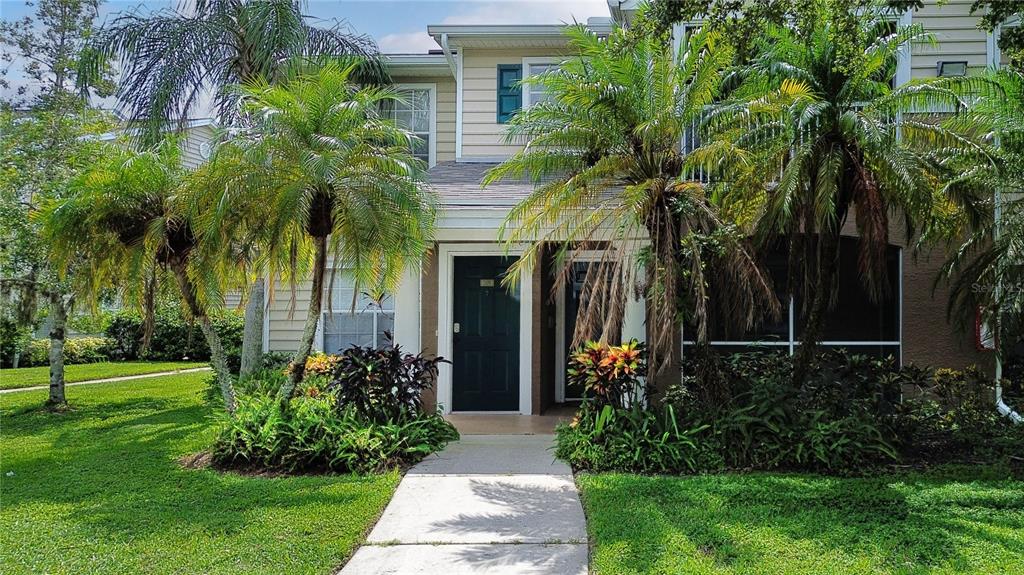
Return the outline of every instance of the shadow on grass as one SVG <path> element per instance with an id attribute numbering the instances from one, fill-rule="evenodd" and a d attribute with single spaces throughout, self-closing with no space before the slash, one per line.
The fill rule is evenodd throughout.
<path id="1" fill-rule="evenodd" d="M 180 456 L 206 448 L 212 438 L 213 408 L 200 403 L 194 385 L 185 391 L 172 389 L 146 395 L 150 389 L 98 394 L 76 403 L 72 412 L 58 415 L 39 410 L 36 405 L 4 405 L 2 440 L 4 455 L 2 491 L 4 509 L 0 516 L 13 559 L 16 547 L 30 545 L 40 524 L 53 522 L 71 540 L 58 545 L 77 542 L 86 564 L 100 553 L 83 541 L 99 541 L 111 546 L 129 546 L 124 563 L 113 562 L 108 572 L 127 572 L 132 561 L 159 555 L 165 569 L 190 565 L 202 572 L 227 560 L 260 567 L 245 570 L 278 570 L 272 563 L 261 564 L 277 545 L 291 554 L 285 559 L 300 567 L 325 562 L 327 567 L 338 564 L 358 543 L 363 532 L 386 502 L 395 478 L 342 476 L 322 477 L 253 478 L 207 470 L 184 469 L 176 462 Z M 207 557 L 195 549 L 176 547 L 181 541 L 209 551 Z M 25 571 L 57 565 L 45 558 Z M 39 510 L 60 510 L 59 518 L 50 512 L 35 518 Z M 309 538 L 316 531 L 325 539 Z M 323 571 L 322 564 L 311 572 Z"/>
<path id="2" fill-rule="evenodd" d="M 726 573 L 773 572 L 800 573 L 924 573 L 939 565 L 967 573 L 989 572 L 979 562 L 1024 558 L 1024 483 L 1011 480 L 935 473 L 871 478 L 845 479 L 804 475 L 764 474 L 666 478 L 613 475 L 583 476 L 581 481 L 600 572 L 659 573 L 693 573 L 719 569 Z M 601 549 L 613 550 L 624 559 L 617 561 Z"/>

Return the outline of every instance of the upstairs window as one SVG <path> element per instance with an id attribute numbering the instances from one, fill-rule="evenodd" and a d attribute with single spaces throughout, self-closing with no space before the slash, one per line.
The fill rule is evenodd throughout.
<path id="1" fill-rule="evenodd" d="M 510 65 L 502 64 L 497 66 L 497 123 L 506 123 L 522 106 L 522 89 L 519 85 L 523 70 L 521 65 Z"/>
<path id="2" fill-rule="evenodd" d="M 401 99 L 390 102 L 385 111 L 385 115 L 395 121 L 397 126 L 414 134 L 418 138 L 413 143 L 412 152 L 414 156 L 423 161 L 429 166 L 433 165 L 434 138 L 433 133 L 433 90 L 430 86 L 407 85 L 398 87 Z"/>
<path id="3" fill-rule="evenodd" d="M 526 78 L 543 74 L 558 68 L 558 65 L 552 58 L 523 58 L 523 70 Z M 551 97 L 547 92 L 543 86 L 536 84 L 526 84 L 522 86 L 523 94 L 523 101 L 522 106 L 525 108 L 551 99 Z"/>

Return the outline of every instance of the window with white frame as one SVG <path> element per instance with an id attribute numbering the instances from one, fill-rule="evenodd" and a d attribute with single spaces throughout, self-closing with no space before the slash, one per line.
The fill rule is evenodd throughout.
<path id="1" fill-rule="evenodd" d="M 1017 35 L 1024 34 L 1021 30 L 1019 19 L 1015 18 L 1000 25 L 994 39 L 994 48 L 996 56 L 993 60 L 997 67 L 1002 68 L 1011 65 L 1011 54 L 1007 51 L 1002 49 L 999 45 L 1000 40 L 1004 37 L 1012 34 Z"/>
<path id="2" fill-rule="evenodd" d="M 887 251 L 887 288 L 881 300 L 875 301 L 864 288 L 858 264 L 858 240 L 854 238 L 842 238 L 841 245 L 837 304 L 827 315 L 822 331 L 820 345 L 822 349 L 844 348 L 854 353 L 878 357 L 892 356 L 899 360 L 901 353 L 902 252 L 900 248 L 891 245 Z M 781 317 L 775 322 L 763 325 L 753 333 L 741 334 L 728 333 L 718 325 L 710 326 L 709 339 L 714 350 L 724 353 L 753 350 L 777 351 L 792 354 L 800 344 L 804 328 L 802 313 L 804 302 L 803 296 L 790 297 L 783 295 L 786 290 L 788 257 L 782 248 L 769 254 L 766 264 L 783 304 Z M 684 354 L 693 346 L 692 329 L 683 328 Z"/>
<path id="3" fill-rule="evenodd" d="M 523 75 L 524 79 L 543 74 L 558 68 L 558 64 L 556 60 L 552 58 L 523 58 Z M 531 83 L 523 82 L 523 109 L 531 105 L 550 100 L 551 96 L 546 91 L 543 86 L 535 83 Z"/>
<path id="4" fill-rule="evenodd" d="M 386 111 L 387 115 L 396 122 L 398 126 L 413 133 L 417 138 L 413 144 L 413 155 L 425 162 L 428 166 L 433 165 L 434 153 L 434 91 L 430 86 L 399 85 L 400 99 L 390 103 Z"/>
<path id="5" fill-rule="evenodd" d="M 322 314 L 322 349 L 327 353 L 336 353 L 353 345 L 379 347 L 387 343 L 385 332 L 393 332 L 394 324 L 394 302 L 389 296 L 378 301 L 363 293 L 356 293 L 351 276 L 344 270 L 339 269 L 334 273 L 333 286 L 328 279 L 324 294 L 324 310 Z"/>

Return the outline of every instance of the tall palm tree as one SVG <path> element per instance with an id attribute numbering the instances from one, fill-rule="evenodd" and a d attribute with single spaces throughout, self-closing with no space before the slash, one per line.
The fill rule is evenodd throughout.
<path id="1" fill-rule="evenodd" d="M 214 276 L 229 277 L 231 265 L 221 271 L 209 265 L 197 265 L 198 252 L 197 236 L 192 222 L 187 216 L 179 196 L 185 174 L 180 162 L 180 142 L 172 138 L 141 152 L 117 145 L 109 146 L 107 154 L 90 169 L 71 182 L 65 196 L 42 209 L 43 233 L 64 264 L 76 257 L 84 259 L 89 273 L 76 275 L 87 280 L 84 291 L 94 295 L 105 286 L 120 286 L 125 302 L 145 302 L 147 316 L 151 317 L 152 294 L 162 270 L 168 271 L 176 283 L 192 317 L 197 321 L 211 351 L 211 360 L 228 412 L 234 412 L 235 400 L 231 375 L 222 343 L 211 322 L 207 310 L 216 305 L 209 295 L 219 293 L 216 287 L 208 290 L 204 284 Z"/>
<path id="2" fill-rule="evenodd" d="M 974 185 L 992 195 L 992 225 L 969 230 L 943 269 L 943 279 L 948 280 L 951 286 L 948 314 L 959 320 L 974 319 L 978 309 L 983 310 L 985 320 L 998 328 L 999 351 L 1017 341 L 1024 341 L 1024 75 L 1021 71 L 1008 68 L 996 71 L 983 78 L 968 78 L 960 87 L 973 97 L 970 112 L 948 121 L 959 129 L 968 128 L 990 136 L 997 145 L 997 162 L 976 165 L 968 172 Z"/>
<path id="3" fill-rule="evenodd" d="M 852 217 L 859 236 L 859 266 L 863 284 L 876 299 L 884 297 L 887 284 L 885 260 L 891 218 L 902 218 L 908 242 L 926 232 L 937 220 L 937 214 L 951 207 L 975 225 L 985 218 L 975 186 L 961 185 L 952 172 L 953 163 L 967 157 L 986 162 L 985 148 L 920 111 L 940 109 L 955 114 L 964 112 L 968 103 L 947 85 L 915 82 L 892 90 L 888 81 L 895 75 L 899 51 L 910 44 L 931 40 L 919 25 L 892 28 L 884 13 L 872 11 L 856 17 L 860 28 L 854 51 L 864 57 L 844 60 L 833 40 L 834 28 L 846 20 L 838 9 L 823 3 L 811 29 L 802 34 L 788 27 L 769 26 L 758 48 L 758 56 L 738 73 L 746 81 L 737 93 L 738 102 L 721 105 L 710 123 L 719 125 L 722 150 L 735 144 L 760 166 L 760 172 L 776 180 L 764 196 L 757 235 L 765 244 L 784 237 L 789 248 L 790 289 L 805 293 L 803 336 L 794 371 L 794 381 L 802 382 L 813 358 L 827 312 L 836 300 L 840 239 L 844 223 Z M 739 122 L 748 127 L 742 133 L 731 129 Z"/>
<path id="4" fill-rule="evenodd" d="M 561 279 L 570 272 L 575 247 L 588 244 L 608 247 L 601 273 L 588 273 L 589 290 L 605 296 L 590 298 L 577 320 L 576 342 L 597 332 L 604 338 L 614 337 L 623 313 L 623 302 L 641 283 L 648 309 L 651 361 L 660 370 L 670 363 L 683 319 L 697 324 L 697 341 L 706 347 L 710 321 L 716 309 L 741 328 L 752 328 L 760 319 L 778 312 L 779 305 L 769 281 L 748 243 L 742 223 L 730 217 L 696 176 L 702 168 L 680 143 L 700 124 L 705 108 L 719 98 L 723 72 L 732 61 L 732 51 L 719 33 L 698 32 L 677 52 L 659 39 L 617 28 L 604 40 L 580 25 L 567 28 L 572 56 L 552 71 L 525 80 L 544 89 L 549 98 L 519 112 L 508 124 L 509 141 L 526 144 L 522 150 L 489 172 L 484 183 L 528 177 L 536 184 L 534 192 L 511 211 L 501 233 L 508 243 L 526 242 L 530 246 L 510 271 L 508 282 L 535 264 L 544 245 L 558 245 L 555 261 L 562 263 Z"/>
<path id="5" fill-rule="evenodd" d="M 436 207 L 434 195 L 421 181 L 426 167 L 410 153 L 414 136 L 383 117 L 382 106 L 399 97 L 392 87 L 361 87 L 352 81 L 356 65 L 329 64 L 280 86 L 258 81 L 247 84 L 242 91 L 247 123 L 221 147 L 199 177 L 206 179 L 202 187 L 215 193 L 202 228 L 230 237 L 242 229 L 241 235 L 258 234 L 261 255 L 271 270 L 292 278 L 301 278 L 307 262 L 301 255 L 312 253 L 312 290 L 303 335 L 291 364 L 291 377 L 281 390 L 282 401 L 288 401 L 303 376 L 306 359 L 311 352 L 328 273 L 328 257 L 333 258 L 334 268 L 346 268 L 358 288 L 376 293 L 396 288 L 405 263 L 418 263 L 431 244 Z"/>
<path id="6" fill-rule="evenodd" d="M 134 12 L 120 16 L 97 33 L 80 63 L 81 84 L 87 85 L 104 70 L 111 59 L 116 59 L 121 69 L 121 77 L 116 94 L 132 122 L 143 124 L 138 134 L 143 142 L 155 142 L 165 128 L 188 119 L 203 100 L 205 90 L 211 90 L 223 120 L 230 120 L 235 110 L 234 92 L 226 88 L 260 78 L 273 82 L 283 79 L 297 60 L 314 60 L 325 57 L 361 56 L 365 63 L 360 70 L 367 78 L 384 78 L 383 67 L 372 57 L 376 49 L 371 39 L 348 32 L 338 22 L 328 29 L 311 26 L 303 12 L 303 2 L 292 0 L 182 0 L 176 9 L 145 15 Z"/>

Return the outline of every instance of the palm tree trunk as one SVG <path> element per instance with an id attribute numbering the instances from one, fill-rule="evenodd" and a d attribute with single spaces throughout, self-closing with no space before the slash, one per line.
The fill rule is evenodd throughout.
<path id="1" fill-rule="evenodd" d="M 171 267 L 179 286 L 180 290 L 192 316 L 197 321 L 209 347 L 211 354 L 211 364 L 216 375 L 227 411 L 233 414 L 236 408 L 236 401 L 232 378 L 226 355 L 221 341 L 204 309 L 199 304 L 195 288 L 188 276 L 183 263 L 173 263 Z"/>
<path id="2" fill-rule="evenodd" d="M 306 360 L 311 353 L 316 332 L 322 309 L 323 289 L 324 278 L 326 273 L 326 248 L 327 236 L 314 236 L 315 258 L 312 282 L 312 291 L 303 334 L 299 347 L 294 356 L 290 368 L 290 376 L 280 390 L 279 395 L 282 402 L 287 403 L 298 385 L 303 380 Z"/>
<path id="3" fill-rule="evenodd" d="M 66 335 L 67 311 L 71 304 L 70 300 L 66 303 L 62 294 L 55 290 L 49 294 L 50 304 L 50 317 L 51 325 L 49 335 L 50 342 L 49 353 L 50 379 L 49 386 L 49 397 L 46 405 L 51 408 L 60 409 L 67 406 L 65 394 L 65 376 L 63 355 Z"/>
<path id="4" fill-rule="evenodd" d="M 244 379 L 258 369 L 262 352 L 262 342 L 265 300 L 265 283 L 263 278 L 259 278 L 251 285 L 245 312 L 243 337 L 241 354 L 240 379 Z"/>
<path id="5" fill-rule="evenodd" d="M 838 248 L 840 231 L 836 229 L 820 234 L 817 239 L 818 244 L 817 265 L 813 298 L 801 338 L 801 342 L 794 359 L 793 384 L 798 387 L 804 384 L 816 354 L 832 294 L 832 289 L 837 271 Z"/>

